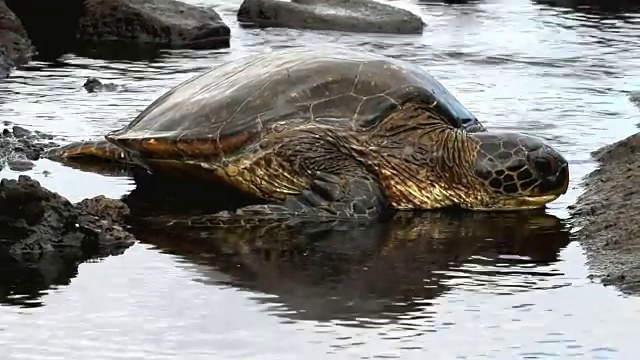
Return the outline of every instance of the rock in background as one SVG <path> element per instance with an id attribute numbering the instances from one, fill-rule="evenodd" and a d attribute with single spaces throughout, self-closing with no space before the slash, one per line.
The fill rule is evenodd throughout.
<path id="1" fill-rule="evenodd" d="M 20 20 L 29 37 L 37 50 L 39 59 L 53 60 L 66 53 L 73 53 L 100 58 L 111 58 L 114 51 L 119 51 L 126 55 L 136 54 L 140 48 L 212 49 L 228 47 L 230 40 L 230 30 L 214 9 L 195 6 L 176 0 L 63 0 L 59 1 L 43 0 L 6 0 L 6 5 Z"/>
<path id="2" fill-rule="evenodd" d="M 84 4 L 84 13 L 80 19 L 77 38 L 82 41 L 96 42 L 103 41 L 120 41 L 140 43 L 158 44 L 173 48 L 209 49 L 229 46 L 230 29 L 213 9 L 199 7 L 175 0 L 86 0 Z"/>
<path id="3" fill-rule="evenodd" d="M 74 38 L 78 25 L 78 20 L 82 13 L 83 5 L 83 0 L 66 0 L 58 1 L 36 0 L 5 0 L 8 7 L 15 13 L 22 23 L 29 37 L 35 46 L 39 56 L 45 59 L 54 59 L 68 50 L 72 47 Z"/>
<path id="4" fill-rule="evenodd" d="M 421 34 L 425 25 L 420 17 L 406 10 L 372 0 L 294 0 L 290 1 L 272 0 L 244 0 L 237 14 L 238 21 L 246 27 L 252 26 L 261 27 L 277 27 L 354 32 L 386 33 L 401 34 Z"/>
<path id="5" fill-rule="evenodd" d="M 7 77 L 11 69 L 15 66 L 27 63 L 31 58 L 34 52 L 34 49 L 21 22 L 18 18 L 7 6 L 4 0 L 0 0 L 0 78 Z"/>

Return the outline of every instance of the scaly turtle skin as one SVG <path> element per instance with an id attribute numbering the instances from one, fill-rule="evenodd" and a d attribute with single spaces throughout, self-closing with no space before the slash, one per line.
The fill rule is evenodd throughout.
<path id="1" fill-rule="evenodd" d="M 568 162 L 557 152 L 538 138 L 517 133 L 491 133 L 437 81 L 421 68 L 402 61 L 368 53 L 333 49 L 320 50 L 290 49 L 249 56 L 223 65 L 180 84 L 155 101 L 124 128 L 107 134 L 106 140 L 71 144 L 48 152 L 45 156 L 61 162 L 87 156 L 141 165 L 152 171 L 188 172 L 223 181 L 241 190 L 268 200 L 268 204 L 243 207 L 234 212 L 210 215 L 208 223 L 223 224 L 239 219 L 249 222 L 263 218 L 346 219 L 379 219 L 393 209 L 433 209 L 454 206 L 475 210 L 510 210 L 542 207 L 566 192 L 569 178 Z"/>

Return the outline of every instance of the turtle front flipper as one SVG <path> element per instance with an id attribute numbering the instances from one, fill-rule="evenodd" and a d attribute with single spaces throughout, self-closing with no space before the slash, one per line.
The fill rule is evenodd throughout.
<path id="1" fill-rule="evenodd" d="M 81 160 L 93 161 L 98 160 L 102 162 L 109 162 L 123 164 L 130 164 L 131 160 L 127 153 L 121 148 L 103 139 L 104 140 L 96 140 L 75 142 L 59 147 L 51 149 L 43 153 L 42 157 L 51 160 L 63 163 L 68 161 Z"/>
<path id="2" fill-rule="evenodd" d="M 291 197 L 280 203 L 244 206 L 234 211 L 226 211 L 210 215 L 195 217 L 188 220 L 190 226 L 238 226 L 257 225 L 272 221 L 285 221 L 290 224 L 299 223 L 347 221 L 354 222 L 365 222 L 379 220 L 388 215 L 390 210 L 383 191 L 377 180 L 367 174 L 342 175 L 338 176 L 320 171 L 315 177 L 309 187 L 296 196 Z"/>

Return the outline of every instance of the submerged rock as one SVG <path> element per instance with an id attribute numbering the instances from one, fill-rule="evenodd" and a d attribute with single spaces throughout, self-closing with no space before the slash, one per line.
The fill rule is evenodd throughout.
<path id="1" fill-rule="evenodd" d="M 25 175 L 21 175 L 17 180 L 5 179 L 0 180 L 0 250 L 16 255 L 28 253 L 37 254 L 49 252 L 59 248 L 77 248 L 87 251 L 104 253 L 106 249 L 120 249 L 128 247 L 133 244 L 134 238 L 121 226 L 128 213 L 128 208 L 118 200 L 112 200 L 102 196 L 87 200 L 75 205 L 62 196 L 43 187 L 36 181 Z"/>
<path id="2" fill-rule="evenodd" d="M 7 166 L 13 171 L 21 171 L 30 170 L 34 166 L 33 161 L 38 160 L 43 152 L 47 149 L 58 145 L 51 141 L 53 136 L 37 131 L 31 131 L 16 125 L 3 129 L 0 135 L 0 170 Z"/>
<path id="3" fill-rule="evenodd" d="M 40 156 L 46 149 L 57 146 L 57 144 L 51 141 L 53 136 L 37 131 L 30 131 L 20 126 L 15 125 L 4 129 L 0 135 L 0 170 L 6 167 L 15 171 L 23 171 L 32 169 L 34 165 L 33 161 L 38 160 Z"/>
<path id="4" fill-rule="evenodd" d="M 634 105 L 640 109 L 640 91 L 635 91 L 633 92 L 632 92 L 628 95 L 629 99 Z"/>
<path id="5" fill-rule="evenodd" d="M 229 47 L 230 30 L 213 8 L 205 8 L 192 5 L 176 0 L 85 0 L 84 5 L 84 13 L 80 20 L 77 35 L 78 40 L 93 42 L 114 41 L 119 42 L 145 44 L 160 44 L 167 47 L 176 48 L 192 48 L 207 49 Z"/>
<path id="6" fill-rule="evenodd" d="M 92 93 L 92 92 L 107 91 L 116 91 L 120 89 L 119 85 L 112 83 L 104 83 L 97 78 L 93 77 L 89 77 L 83 85 L 86 91 Z"/>
<path id="7" fill-rule="evenodd" d="M 578 199 L 571 212 L 574 223 L 580 228 L 577 233 L 586 252 L 591 266 L 602 279 L 603 283 L 617 285 L 623 292 L 640 293 L 640 222 L 636 221 L 640 210 L 640 132 L 616 143 L 603 147 L 593 153 L 600 166 L 583 180 L 585 191 Z"/>
<path id="8" fill-rule="evenodd" d="M 21 22 L 18 18 L 7 6 L 4 0 L 0 0 L 0 78 L 6 78 L 13 66 L 25 64 L 30 60 L 34 53 L 34 49 Z"/>
<path id="9" fill-rule="evenodd" d="M 390 33 L 408 33 L 419 34 L 423 32 L 424 23 L 420 17 L 406 10 L 371 0 L 294 0 L 290 2 L 277 0 L 244 0 L 237 14 L 238 20 L 246 25 L 261 27 L 278 27 L 355 32 Z"/>

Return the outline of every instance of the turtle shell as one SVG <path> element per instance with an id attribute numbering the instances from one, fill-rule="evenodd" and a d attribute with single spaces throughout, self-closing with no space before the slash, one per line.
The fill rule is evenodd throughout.
<path id="1" fill-rule="evenodd" d="M 422 68 L 403 61 L 365 52 L 328 48 L 317 50 L 299 48 L 273 51 L 241 58 L 224 64 L 180 84 L 153 102 L 128 125 L 107 135 L 107 139 L 143 158 L 168 159 L 197 159 L 218 157 L 223 154 L 240 153 L 250 143 L 270 131 L 277 131 L 309 122 L 316 122 L 353 131 L 368 131 L 408 100 L 420 102 L 433 106 L 453 127 L 481 126 L 476 118 L 442 85 Z"/>

